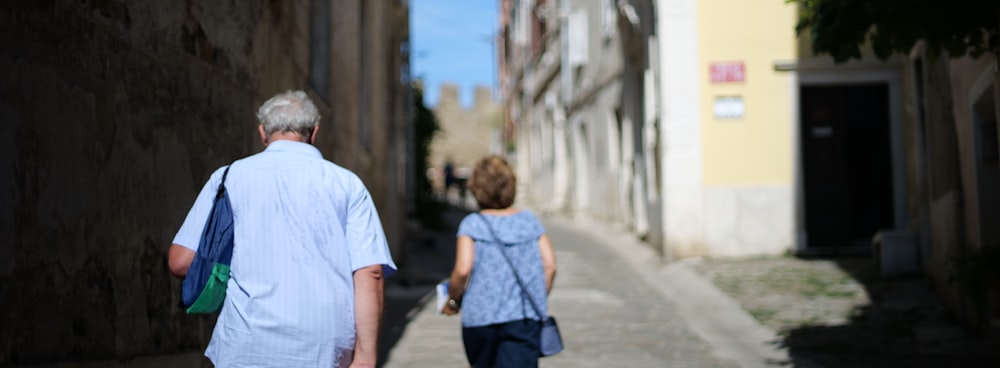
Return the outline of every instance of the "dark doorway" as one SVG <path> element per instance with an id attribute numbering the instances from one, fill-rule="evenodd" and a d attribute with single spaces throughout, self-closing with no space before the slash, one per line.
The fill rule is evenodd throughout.
<path id="1" fill-rule="evenodd" d="M 804 86 L 801 90 L 801 138 L 805 207 L 806 241 L 807 251 L 830 252 L 867 251 L 873 236 L 879 229 L 893 228 L 893 194 L 892 189 L 888 84 L 873 84 L 825 86 Z"/>

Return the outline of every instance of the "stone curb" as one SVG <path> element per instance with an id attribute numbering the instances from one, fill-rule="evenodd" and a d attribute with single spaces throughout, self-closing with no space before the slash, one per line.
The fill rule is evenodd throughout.
<path id="1" fill-rule="evenodd" d="M 701 261 L 697 259 L 683 260 L 664 265 L 659 261 L 660 257 L 648 246 L 626 233 L 607 224 L 588 219 L 569 219 L 564 217 L 546 216 L 544 221 L 572 228 L 602 241 L 637 269 L 646 271 L 641 273 L 644 279 L 664 296 L 675 304 L 690 329 L 711 346 L 715 355 L 732 361 L 745 368 L 781 365 L 790 361 L 787 350 L 778 346 L 779 337 L 775 332 L 759 323 L 733 299 L 690 268 L 692 264 Z M 808 364 L 812 368 L 818 365 Z"/>

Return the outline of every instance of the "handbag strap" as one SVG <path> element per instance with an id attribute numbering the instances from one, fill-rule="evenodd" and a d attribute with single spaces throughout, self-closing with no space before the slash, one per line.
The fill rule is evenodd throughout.
<path id="1" fill-rule="evenodd" d="M 226 166 L 226 168 L 223 175 L 217 190 L 216 200 L 222 197 L 225 191 L 225 183 L 228 172 L 232 165 L 231 163 L 230 165 Z"/>
<path id="2" fill-rule="evenodd" d="M 531 294 L 527 289 L 518 274 L 513 264 L 510 260 L 505 250 L 506 246 L 506 243 L 502 242 L 487 219 L 482 214 L 477 212 L 477 214 L 487 226 L 495 241 L 499 244 L 500 251 L 506 261 L 510 267 L 513 274 L 523 293 L 527 295 L 531 305 L 537 315 L 543 320 L 547 316 L 543 316 L 539 307 L 537 306 L 535 301 Z"/>

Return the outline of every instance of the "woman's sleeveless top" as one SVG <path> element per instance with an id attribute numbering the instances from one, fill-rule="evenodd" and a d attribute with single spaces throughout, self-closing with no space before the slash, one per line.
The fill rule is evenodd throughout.
<path id="1" fill-rule="evenodd" d="M 531 212 L 523 210 L 515 214 L 502 216 L 471 214 L 464 218 L 458 229 L 458 236 L 467 235 L 474 240 L 475 258 L 471 277 L 462 301 L 462 322 L 464 327 L 475 327 L 526 319 L 542 319 L 531 305 L 533 299 L 542 316 L 547 315 L 545 280 L 539 251 L 538 240 L 545 231 L 541 223 Z M 527 290 L 522 289 L 512 271 L 517 273 Z M 510 265 L 505 259 L 501 251 L 506 252 Z M 487 225 L 492 226 L 493 233 Z"/>

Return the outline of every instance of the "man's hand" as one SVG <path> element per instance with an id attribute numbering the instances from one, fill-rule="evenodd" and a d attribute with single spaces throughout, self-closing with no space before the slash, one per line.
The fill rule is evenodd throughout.
<path id="1" fill-rule="evenodd" d="M 350 368 L 374 368 L 377 366 L 373 363 L 363 362 L 358 362 L 356 359 L 350 366 Z"/>

